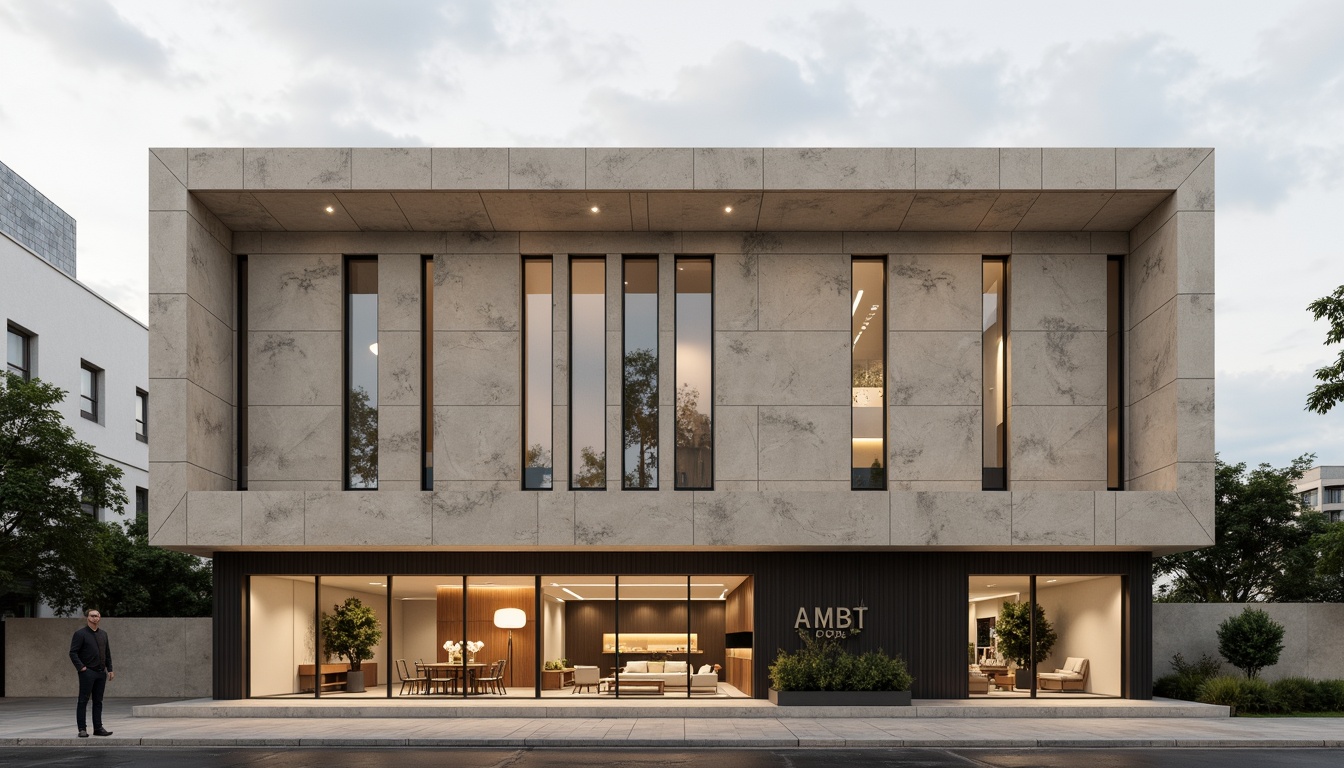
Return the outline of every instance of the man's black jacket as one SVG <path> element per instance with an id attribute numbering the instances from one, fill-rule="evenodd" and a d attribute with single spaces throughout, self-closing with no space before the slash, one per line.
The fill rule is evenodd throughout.
<path id="1" fill-rule="evenodd" d="M 102 669 L 109 672 L 113 670 L 112 658 L 106 632 L 100 629 L 96 634 L 86 625 L 73 634 L 69 656 L 77 671 L 84 667 L 95 670 Z M 100 659 L 100 640 L 102 645 L 101 662 Z"/>

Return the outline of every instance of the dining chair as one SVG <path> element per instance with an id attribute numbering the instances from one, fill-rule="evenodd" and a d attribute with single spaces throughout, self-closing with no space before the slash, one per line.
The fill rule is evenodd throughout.
<path id="1" fill-rule="evenodd" d="M 405 695 L 408 687 L 414 692 L 418 692 L 423 689 L 427 682 L 428 678 L 421 675 L 411 676 L 405 659 L 397 659 L 398 670 L 402 682 L 402 686 L 399 695 Z"/>
<path id="2" fill-rule="evenodd" d="M 506 662 L 502 660 L 491 665 L 491 670 L 488 674 L 477 678 L 477 684 L 487 692 L 500 693 L 502 685 L 501 674 L 503 666 Z"/>

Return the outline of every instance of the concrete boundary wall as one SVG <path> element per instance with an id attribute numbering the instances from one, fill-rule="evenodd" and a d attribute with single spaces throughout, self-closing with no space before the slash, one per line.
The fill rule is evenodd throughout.
<path id="1" fill-rule="evenodd" d="M 107 695 L 115 697 L 211 697 L 212 623 L 211 618 L 104 618 L 101 624 L 110 639 L 116 679 L 108 684 Z M 7 697 L 76 697 L 78 690 L 77 676 L 68 655 L 71 636 L 86 622 L 81 618 L 41 618 L 37 619 L 10 619 L 5 622 L 5 693 Z"/>
<path id="2" fill-rule="evenodd" d="M 1260 676 L 1270 681 L 1293 676 L 1301 676 L 1316 679 L 1344 679 L 1344 603 L 1254 603 L 1249 606 L 1264 610 L 1286 629 L 1285 646 L 1278 664 L 1263 671 Z M 1217 628 L 1222 621 L 1241 612 L 1249 604 L 1213 603 L 1155 603 L 1153 607 L 1153 650 L 1154 678 L 1169 674 L 1171 656 L 1179 652 L 1189 661 L 1196 661 L 1203 652 L 1224 662 L 1224 672 L 1239 674 L 1218 652 Z"/>

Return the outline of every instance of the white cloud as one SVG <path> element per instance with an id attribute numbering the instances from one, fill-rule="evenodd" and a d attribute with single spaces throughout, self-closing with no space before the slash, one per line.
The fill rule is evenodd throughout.
<path id="1" fill-rule="evenodd" d="M 1215 418 L 1218 450 L 1222 460 L 1233 463 L 1244 461 L 1252 465 L 1267 462 L 1275 466 L 1287 466 L 1290 460 L 1306 453 L 1315 453 L 1319 464 L 1344 464 L 1344 431 L 1337 428 L 1341 413 L 1333 412 L 1324 416 L 1305 411 L 1305 398 L 1317 383 L 1310 369 L 1281 373 L 1252 372 L 1245 374 L 1220 374 L 1217 383 Z"/>
<path id="2" fill-rule="evenodd" d="M 71 0 L 45 0 L 38 3 L 15 2 L 12 6 L 14 17 L 25 31 L 46 41 L 58 59 L 71 61 L 92 69 L 112 68 L 136 76 L 161 77 L 167 75 L 169 62 L 168 53 L 164 45 L 129 22 L 108 3 L 101 0 L 78 2 Z"/>

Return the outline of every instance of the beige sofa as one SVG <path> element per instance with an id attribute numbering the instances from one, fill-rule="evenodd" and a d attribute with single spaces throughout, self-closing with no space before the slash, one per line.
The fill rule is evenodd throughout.
<path id="1" fill-rule="evenodd" d="M 1064 667 L 1049 673 L 1037 673 L 1038 687 L 1041 690 L 1072 691 L 1086 691 L 1089 663 L 1087 658 L 1069 657 L 1065 662 Z"/>
<path id="2" fill-rule="evenodd" d="M 661 680 L 666 688 L 689 688 L 693 692 L 717 692 L 718 674 L 711 670 L 688 675 L 686 662 L 666 662 L 630 661 L 619 672 L 619 680 L 632 682 L 642 680 Z"/>

